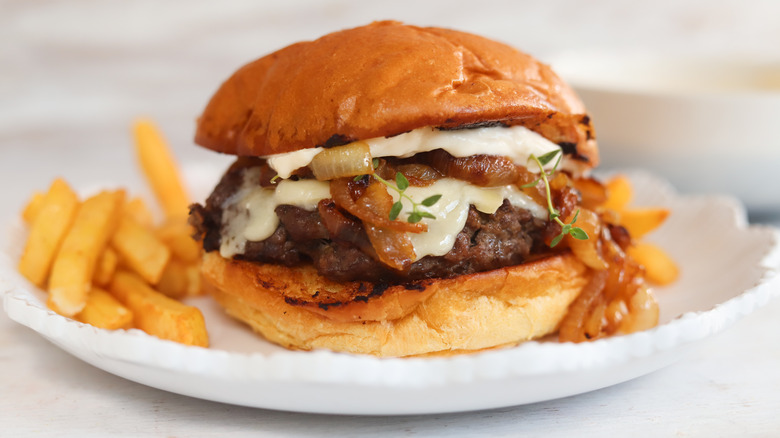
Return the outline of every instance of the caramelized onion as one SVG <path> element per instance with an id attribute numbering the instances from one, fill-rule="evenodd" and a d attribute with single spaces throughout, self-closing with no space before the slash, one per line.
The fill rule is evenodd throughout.
<path id="1" fill-rule="evenodd" d="M 312 160 L 309 166 L 317 179 L 321 181 L 372 173 L 373 171 L 372 160 L 368 144 L 361 142 L 354 142 L 347 145 L 326 149 L 316 155 Z"/>
<path id="2" fill-rule="evenodd" d="M 418 233 L 427 231 L 427 225 L 422 223 L 411 223 L 394 220 L 389 220 L 389 214 L 383 214 L 359 204 L 352 198 L 350 186 L 353 182 L 348 178 L 331 179 L 330 188 L 331 195 L 338 206 L 355 216 L 363 221 L 364 225 L 369 224 L 388 229 L 398 231 Z"/>
<path id="3" fill-rule="evenodd" d="M 467 157 L 457 158 L 440 149 L 431 152 L 427 157 L 431 166 L 446 176 L 469 182 L 476 185 L 488 187 L 499 186 L 515 183 L 519 175 L 517 167 L 508 157 L 489 155 L 478 155 Z"/>
<path id="4" fill-rule="evenodd" d="M 591 339 L 592 334 L 586 333 L 585 328 L 593 309 L 603 302 L 603 291 L 609 274 L 607 270 L 593 272 L 591 277 L 582 291 L 569 307 L 568 311 L 561 324 L 559 331 L 559 340 L 562 342 L 583 342 Z"/>
<path id="5" fill-rule="evenodd" d="M 401 172 L 407 179 L 411 186 L 421 187 L 430 185 L 442 177 L 441 173 L 432 167 L 421 163 L 404 163 L 398 164 L 397 160 L 381 158 L 378 161 L 378 165 L 375 170 L 375 173 L 386 180 L 394 180 L 397 172 Z"/>
<path id="6" fill-rule="evenodd" d="M 396 167 L 397 171 L 402 173 L 408 180 L 411 186 L 415 186 L 419 187 L 424 186 L 428 186 L 432 184 L 436 181 L 441 178 L 442 174 L 432 167 L 423 164 L 415 163 L 413 164 L 403 164 Z M 393 179 L 395 174 L 393 173 Z"/>
<path id="7" fill-rule="evenodd" d="M 321 200 L 318 204 L 318 212 L 332 240 L 336 240 L 348 242 L 354 245 L 367 254 L 374 256 L 373 247 L 366 237 L 363 225 L 359 220 L 345 216 L 338 208 L 333 200 Z"/>
<path id="8" fill-rule="evenodd" d="M 365 230 L 379 260 L 386 265 L 397 270 L 405 270 L 410 267 L 415 257 L 414 248 L 408 235 L 403 232 L 371 224 L 365 223 Z M 385 216 L 389 215 L 393 203 L 393 199 L 382 184 L 375 182 L 368 186 L 357 202 L 357 206 L 374 211 Z"/>
<path id="9" fill-rule="evenodd" d="M 549 180 L 550 187 L 552 191 L 560 191 L 569 186 L 569 179 L 567 175 L 563 172 L 559 172 L 554 174 Z"/>
<path id="10" fill-rule="evenodd" d="M 649 291 L 646 286 L 642 285 L 632 296 L 628 306 L 629 312 L 620 324 L 618 330 L 622 333 L 627 334 L 651 328 L 658 324 L 659 316 L 659 309 L 658 304 L 654 296 Z"/>
<path id="11" fill-rule="evenodd" d="M 592 178 L 578 178 L 572 180 L 574 188 L 580 192 L 582 200 L 582 207 L 593 210 L 602 205 L 607 200 L 607 194 L 606 187 L 598 181 Z"/>
<path id="12" fill-rule="evenodd" d="M 531 172 L 526 168 L 521 166 L 517 166 L 517 179 L 513 183 L 520 187 L 529 184 L 540 176 Z"/>
<path id="13" fill-rule="evenodd" d="M 584 208 L 580 210 L 577 221 L 574 225 L 583 229 L 589 236 L 587 240 L 579 240 L 567 235 L 566 240 L 573 253 L 587 266 L 596 270 L 605 270 L 608 266 L 601 253 L 601 224 L 599 216 L 592 211 Z M 567 218 L 567 223 L 571 223 L 572 218 Z"/>

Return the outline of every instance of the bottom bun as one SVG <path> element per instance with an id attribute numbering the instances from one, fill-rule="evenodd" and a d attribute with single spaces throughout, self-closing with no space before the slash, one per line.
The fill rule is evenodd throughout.
<path id="1" fill-rule="evenodd" d="M 587 283 L 589 270 L 569 252 L 525 264 L 447 279 L 420 280 L 398 285 L 363 282 L 336 283 L 318 275 L 312 266 L 290 267 L 225 259 L 212 251 L 204 256 L 202 271 L 206 287 L 228 314 L 246 323 L 270 341 L 288 348 L 306 350 L 322 348 L 343 352 L 390 356 L 461 353 L 514 344 L 543 336 L 556 331 L 569 306 Z"/>

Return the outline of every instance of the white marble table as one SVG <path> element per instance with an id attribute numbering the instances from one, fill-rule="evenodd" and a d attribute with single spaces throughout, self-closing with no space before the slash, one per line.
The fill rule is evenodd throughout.
<path id="1" fill-rule="evenodd" d="M 472 31 L 508 41 L 541 57 L 563 50 L 602 47 L 667 49 L 681 46 L 701 52 L 775 53 L 780 41 L 780 3 L 772 1 L 658 1 L 651 7 L 614 0 L 533 2 L 416 2 L 401 0 L 378 6 L 371 2 L 327 1 L 296 1 L 274 6 L 250 2 L 49 2 L 0 1 L 0 191 L 2 224 L 15 215 L 31 190 L 43 188 L 57 174 L 80 186 L 106 181 L 138 187 L 141 180 L 130 153 L 129 121 L 137 115 L 151 115 L 165 129 L 177 154 L 187 163 L 209 158 L 210 154 L 191 147 L 193 121 L 216 85 L 239 65 L 284 44 L 380 18 L 397 18 L 419 24 L 435 24 Z M 777 436 L 780 430 L 780 302 L 773 302 L 669 367 L 627 383 L 575 397 L 530 405 L 470 413 L 408 417 L 353 417 L 298 414 L 237 407 L 189 398 L 135 384 L 87 365 L 0 314 L 0 436 L 224 436 L 401 436 L 604 436 Z"/>

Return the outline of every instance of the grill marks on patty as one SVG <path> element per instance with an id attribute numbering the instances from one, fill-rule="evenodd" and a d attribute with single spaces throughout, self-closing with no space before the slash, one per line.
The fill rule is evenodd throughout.
<path id="1" fill-rule="evenodd" d="M 353 281 L 357 280 L 390 282 L 394 283 L 427 278 L 445 278 L 495 269 L 518 264 L 549 251 L 544 242 L 544 236 L 555 233 L 557 225 L 536 218 L 527 210 L 515 207 L 506 200 L 493 215 L 488 215 L 470 207 L 466 224 L 457 236 L 453 248 L 444 256 L 427 256 L 413 263 L 408 271 L 400 272 L 392 269 L 379 262 L 360 221 L 339 208 L 330 200 L 322 200 L 316 210 L 310 211 L 290 205 L 280 205 L 274 210 L 280 222 L 274 233 L 264 241 L 248 242 L 243 254 L 235 256 L 236 259 L 293 266 L 311 262 L 320 274 L 336 281 Z M 227 172 L 203 206 L 194 204 L 191 209 L 191 222 L 197 229 L 206 251 L 218 251 L 221 237 L 222 205 L 241 186 L 244 171 L 249 167 L 266 165 L 261 161 L 238 160 Z"/>

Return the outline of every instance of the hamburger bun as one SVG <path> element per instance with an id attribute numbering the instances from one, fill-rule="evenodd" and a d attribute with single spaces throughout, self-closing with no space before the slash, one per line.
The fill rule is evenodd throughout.
<path id="1" fill-rule="evenodd" d="M 555 143 L 565 144 L 564 152 L 572 154 L 583 168 L 598 165 L 598 154 L 592 125 L 579 98 L 548 66 L 509 46 L 475 35 L 441 28 L 408 26 L 397 22 L 386 21 L 330 34 L 314 41 L 294 44 L 257 60 L 239 69 L 216 92 L 198 121 L 195 143 L 219 152 L 242 156 L 265 156 L 320 146 L 336 146 L 363 139 L 392 136 L 423 127 L 449 128 L 484 124 L 522 125 L 538 132 Z"/>
<path id="2" fill-rule="evenodd" d="M 384 356 L 442 355 L 474 351 L 514 344 L 555 332 L 570 304 L 586 284 L 589 274 L 584 265 L 569 252 L 530 263 L 447 279 L 420 280 L 407 284 L 390 286 L 376 294 L 374 285 L 362 288 L 360 282 L 336 283 L 318 275 L 310 266 L 290 268 L 284 266 L 225 259 L 212 251 L 204 256 L 202 272 L 208 291 L 230 315 L 246 323 L 268 340 L 288 348 L 303 350 L 324 348 L 336 351 Z"/>

